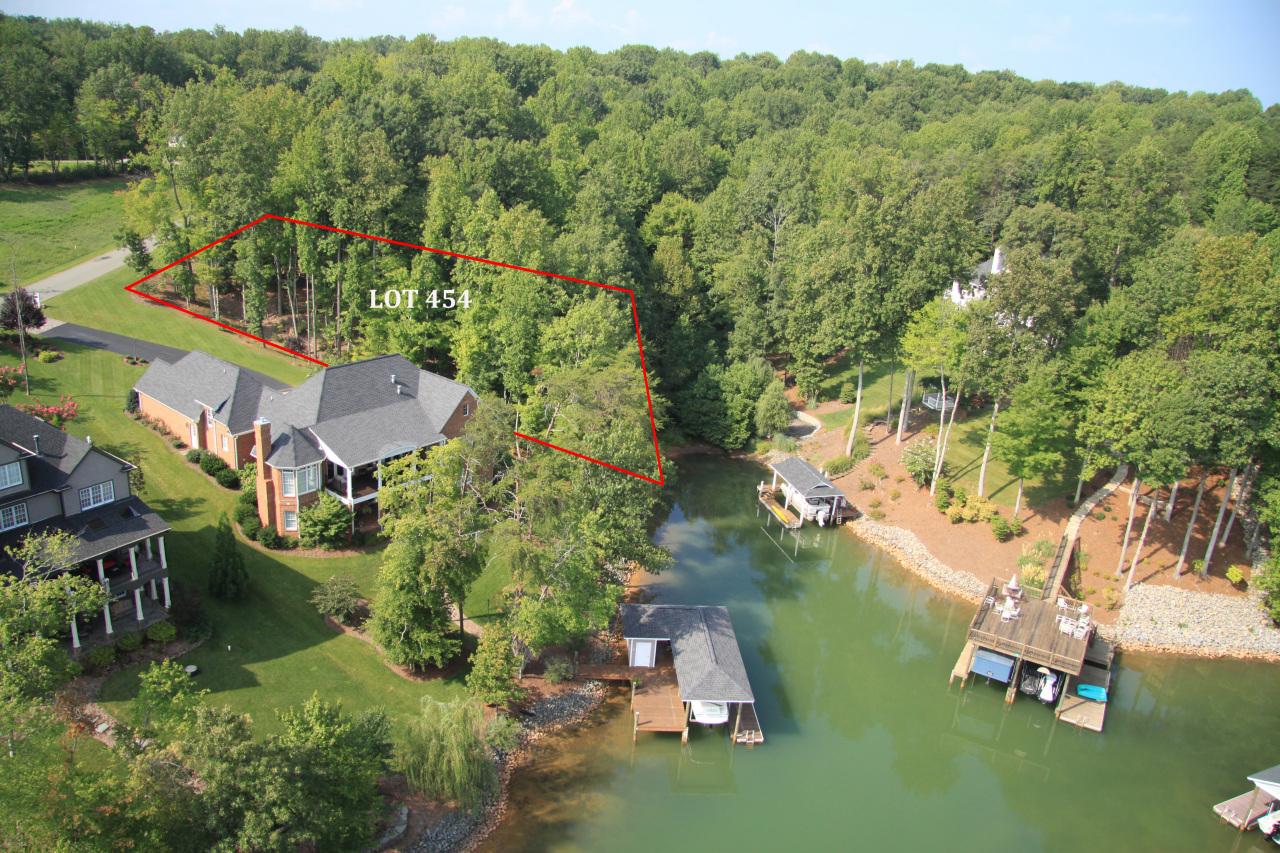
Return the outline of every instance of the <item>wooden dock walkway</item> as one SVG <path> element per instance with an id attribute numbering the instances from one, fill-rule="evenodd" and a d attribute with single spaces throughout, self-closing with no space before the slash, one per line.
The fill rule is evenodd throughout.
<path id="1" fill-rule="evenodd" d="M 633 686 L 631 706 L 634 720 L 633 739 L 639 731 L 688 733 L 688 710 L 680 695 L 676 674 L 673 667 L 660 667 L 645 670 L 639 686 Z"/>
<path id="2" fill-rule="evenodd" d="M 1074 511 L 1065 528 L 1052 564 L 1048 572 L 1042 597 L 1046 600 L 1055 600 L 1066 575 L 1066 568 L 1073 552 L 1081 524 L 1093 511 L 1096 506 L 1114 493 L 1128 476 L 1129 470 L 1127 465 L 1122 464 L 1117 469 L 1116 473 L 1106 484 L 1091 495 Z"/>
<path id="3" fill-rule="evenodd" d="M 798 529 L 801 525 L 801 521 L 791 511 L 779 504 L 773 494 L 767 490 L 761 490 L 759 494 L 759 500 L 771 513 L 789 529 Z"/>
<path id="4" fill-rule="evenodd" d="M 653 670 L 649 668 L 630 667 L 624 664 L 612 665 L 600 665 L 582 664 L 577 667 L 575 674 L 575 678 L 584 679 L 610 681 L 630 681 L 637 676 L 643 676 Z"/>
<path id="5" fill-rule="evenodd" d="M 972 669 L 973 662 L 977 649 L 976 644 L 971 641 L 967 641 L 953 670 L 950 682 L 951 684 L 958 678 L 960 679 L 963 687 Z"/>
<path id="6" fill-rule="evenodd" d="M 1067 676 L 1055 715 L 1059 720 L 1096 732 L 1102 732 L 1105 722 L 1106 702 L 1084 698 L 1074 693 L 1074 688 L 1081 684 L 1097 686 L 1109 691 L 1111 674 L 1108 670 L 1086 665 L 1076 677 Z"/>
<path id="7" fill-rule="evenodd" d="M 1271 812 L 1279 801 L 1259 788 L 1213 806 L 1215 813 L 1223 820 L 1242 831 L 1254 828 L 1260 818 Z"/>
<path id="8" fill-rule="evenodd" d="M 754 703 L 738 703 L 733 706 L 736 710 L 731 712 L 730 727 L 731 736 L 736 743 L 741 743 L 750 746 L 764 742 L 763 734 L 754 707 Z"/>

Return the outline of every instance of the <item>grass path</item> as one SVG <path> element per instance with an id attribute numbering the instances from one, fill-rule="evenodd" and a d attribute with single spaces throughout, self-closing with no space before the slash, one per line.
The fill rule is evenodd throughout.
<path id="1" fill-rule="evenodd" d="M 187 350 L 200 349 L 212 355 L 275 377 L 291 385 L 301 384 L 317 366 L 199 319 L 187 316 L 171 308 L 141 299 L 123 289 L 137 278 L 132 270 L 124 267 L 48 301 L 45 314 L 51 318 Z"/>
<path id="2" fill-rule="evenodd" d="M 18 284 L 25 285 L 75 265 L 116 247 L 115 234 L 121 225 L 122 203 L 116 193 L 125 190 L 126 182 L 121 177 L 78 183 L 66 186 L 27 186 L 11 184 L 0 185 L 0 234 L 10 241 L 17 253 Z M 12 287 L 11 248 L 0 239 L 0 278 L 6 287 Z"/>
<path id="3" fill-rule="evenodd" d="M 207 700 L 252 715 L 260 735 L 280 730 L 275 710 L 302 703 L 314 692 L 353 711 L 381 704 L 396 718 L 417 712 L 423 694 L 446 700 L 462 694 L 465 669 L 450 679 L 425 683 L 410 682 L 390 671 L 367 643 L 331 632 L 308 601 L 314 588 L 333 573 L 347 573 L 356 579 L 366 597 L 372 594 L 381 552 L 338 558 L 307 558 L 284 552 L 267 552 L 242 544 L 253 586 L 249 599 L 239 604 L 205 600 L 216 622 L 214 638 L 182 660 L 200 667 L 199 683 L 211 691 Z M 237 494 L 220 488 L 171 449 L 158 435 L 129 418 L 122 408 L 125 395 L 144 368 L 128 366 L 116 355 L 67 345 L 65 359 L 51 365 L 31 361 L 32 392 L 46 402 L 66 393 L 81 403 L 81 413 L 67 431 L 79 436 L 91 435 L 97 445 L 126 458 L 139 457 L 148 485 L 143 497 L 174 529 L 165 537 L 172 578 L 204 590 L 205 563 L 211 550 L 218 514 L 231 511 Z M 98 700 L 111 714 L 128 719 L 127 704 L 136 691 L 138 669 L 115 675 L 104 686 Z M 18 358 L 4 349 L 0 363 L 12 366 Z M 27 402 L 20 385 L 8 402 Z"/>

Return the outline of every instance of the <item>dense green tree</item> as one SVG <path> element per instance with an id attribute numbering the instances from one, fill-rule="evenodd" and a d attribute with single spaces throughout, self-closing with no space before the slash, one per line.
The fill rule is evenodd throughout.
<path id="1" fill-rule="evenodd" d="M 239 549 L 230 522 L 224 512 L 219 517 L 213 549 L 208 565 L 208 587 L 211 594 L 218 598 L 233 600 L 240 600 L 248 595 L 250 581 L 243 555 Z"/>

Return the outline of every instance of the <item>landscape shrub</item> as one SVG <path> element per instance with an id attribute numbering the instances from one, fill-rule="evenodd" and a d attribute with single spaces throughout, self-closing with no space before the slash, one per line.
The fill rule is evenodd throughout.
<path id="1" fill-rule="evenodd" d="M 1047 578 L 1047 570 L 1042 566 L 1037 564 L 1023 569 L 1022 584 L 1042 590 Z"/>
<path id="2" fill-rule="evenodd" d="M 237 502 L 233 511 L 233 520 L 238 524 L 242 526 L 251 518 L 257 519 L 258 515 L 256 506 L 241 502 Z"/>
<path id="3" fill-rule="evenodd" d="M 794 453 L 798 445 L 795 439 L 783 433 L 775 433 L 772 440 L 775 448 L 787 453 Z"/>
<path id="4" fill-rule="evenodd" d="M 137 650 L 141 647 L 143 640 L 142 633 L 135 631 L 125 633 L 118 641 L 117 646 L 120 652 L 129 653 Z"/>
<path id="5" fill-rule="evenodd" d="M 1275 622 L 1280 623 L 1280 554 L 1275 554 L 1265 565 L 1261 570 L 1254 572 L 1252 579 L 1252 587 L 1265 593 L 1264 604 L 1270 617 Z"/>
<path id="6" fill-rule="evenodd" d="M 872 476 L 880 480 L 887 476 L 887 472 L 884 466 L 879 461 L 869 466 L 868 471 Z"/>
<path id="7" fill-rule="evenodd" d="M 866 459 L 870 454 L 870 445 L 869 440 L 863 433 L 855 437 L 850 456 L 855 463 Z"/>
<path id="8" fill-rule="evenodd" d="M 252 509 L 251 514 L 246 517 L 239 525 L 244 536 L 251 541 L 258 541 L 262 529 L 262 525 L 257 513 L 256 509 Z"/>
<path id="9" fill-rule="evenodd" d="M 166 645 L 176 639 L 177 635 L 177 629 L 173 623 L 168 621 L 163 621 L 154 624 L 147 629 L 147 636 L 151 641 L 161 645 Z"/>
<path id="10" fill-rule="evenodd" d="M 269 549 L 277 550 L 283 548 L 283 537 L 281 537 L 274 525 L 267 525 L 262 527 L 257 537 L 258 543 Z"/>
<path id="11" fill-rule="evenodd" d="M 952 491 L 954 502 L 962 506 L 968 501 L 968 492 L 961 486 L 955 486 Z"/>
<path id="12" fill-rule="evenodd" d="M 1107 588 L 1102 591 L 1102 604 L 1109 610 L 1114 610 L 1118 607 L 1120 600 L 1120 594 L 1113 588 Z"/>
<path id="13" fill-rule="evenodd" d="M 868 506 L 872 508 L 878 508 L 882 505 L 882 501 L 877 497 L 869 502 Z"/>
<path id="14" fill-rule="evenodd" d="M 351 526 L 351 515 L 338 499 L 327 493 L 322 493 L 319 500 L 315 503 L 302 508 L 299 512 L 299 532 L 301 541 L 309 547 L 318 547 L 325 550 L 332 550 L 347 543 Z"/>
<path id="15" fill-rule="evenodd" d="M 957 524 L 965 520 L 965 513 L 964 506 L 959 503 L 952 503 L 946 511 L 947 519 L 953 524 Z"/>
<path id="16" fill-rule="evenodd" d="M 1226 570 L 1225 575 L 1228 581 L 1234 585 L 1238 586 L 1244 582 L 1244 575 L 1242 569 L 1238 566 L 1233 565 Z"/>
<path id="17" fill-rule="evenodd" d="M 899 499 L 901 495 L 900 491 L 896 488 L 890 490 L 889 495 L 890 500 L 894 500 L 895 501 Z"/>
<path id="18" fill-rule="evenodd" d="M 227 467 L 217 472 L 214 476 L 215 481 L 222 487 L 231 490 L 240 490 L 241 486 L 241 481 L 238 472 Z"/>
<path id="19" fill-rule="evenodd" d="M 45 350 L 39 354 L 38 359 L 41 363 L 48 364 L 58 361 L 61 357 L 60 353 L 50 350 Z"/>
<path id="20" fill-rule="evenodd" d="M 1008 522 L 1003 516 L 997 514 L 990 519 L 990 524 L 993 534 L 998 542 L 1005 542 L 1010 538 L 1011 534 Z"/>
<path id="21" fill-rule="evenodd" d="M 116 657 L 116 651 L 114 647 L 110 645 L 103 645 L 90 650 L 88 656 L 88 660 L 91 665 L 97 668 L 101 669 L 106 667 L 113 663 Z"/>
<path id="22" fill-rule="evenodd" d="M 334 575 L 319 585 L 315 590 L 310 600 L 320 614 L 330 616 L 342 624 L 348 624 L 348 620 L 360 609 L 360 598 L 358 585 L 354 579 L 345 575 Z"/>
<path id="23" fill-rule="evenodd" d="M 852 457 L 847 455 L 839 455 L 827 461 L 824 466 L 825 470 L 829 476 L 839 476 L 849 471 L 854 466 L 854 461 Z"/>
<path id="24" fill-rule="evenodd" d="M 846 404 L 851 404 L 856 401 L 857 391 L 857 387 L 855 383 L 851 382 L 844 382 L 839 389 L 838 398 L 839 402 Z"/>
<path id="25" fill-rule="evenodd" d="M 495 767 L 486 748 L 484 714 L 479 706 L 462 698 L 445 703 L 423 696 L 421 714 L 409 720 L 404 734 L 396 748 L 394 764 L 415 792 L 434 799 L 458 801 L 465 809 L 476 805 L 482 796 L 496 781 Z"/>
<path id="26" fill-rule="evenodd" d="M 181 450 L 187 446 L 181 438 L 177 436 L 170 436 L 170 444 L 176 449 Z"/>
<path id="27" fill-rule="evenodd" d="M 544 671 L 544 680 L 549 684 L 556 685 L 568 679 L 572 673 L 572 665 L 568 658 L 563 656 L 556 656 L 546 660 Z"/>
<path id="28" fill-rule="evenodd" d="M 870 508 L 867 513 L 873 520 L 880 521 L 886 517 L 886 513 L 882 509 L 876 508 Z"/>
<path id="29" fill-rule="evenodd" d="M 1016 537 L 1021 535 L 1024 529 L 1024 522 L 1015 515 L 1008 520 L 1011 536 Z"/>
<path id="30" fill-rule="evenodd" d="M 859 482 L 859 489 L 865 491 L 874 489 L 876 485 L 874 481 L 866 478 L 861 478 Z"/>
<path id="31" fill-rule="evenodd" d="M 934 503 L 939 512 L 946 512 L 952 504 L 952 499 L 950 494 L 945 490 L 939 488 L 935 494 Z"/>
<path id="32" fill-rule="evenodd" d="M 521 727 L 515 719 L 505 714 L 497 714 L 485 727 L 484 740 L 487 747 L 494 752 L 503 753 L 509 752 L 515 749 L 519 742 Z"/>
<path id="33" fill-rule="evenodd" d="M 257 464 L 252 462 L 246 464 L 238 473 L 240 480 L 240 487 L 242 491 L 253 495 L 253 501 L 256 506 L 256 482 Z"/>
<path id="34" fill-rule="evenodd" d="M 934 421 L 930 421 L 920 430 L 920 434 L 924 436 L 931 437 L 936 439 L 939 434 L 940 430 L 939 424 Z"/>
<path id="35" fill-rule="evenodd" d="M 136 414 L 139 410 L 139 403 L 138 392 L 134 389 L 130 389 L 126 396 L 125 406 L 124 407 L 125 411 L 131 414 Z"/>
<path id="36" fill-rule="evenodd" d="M 210 453 L 206 453 L 198 460 L 198 465 L 205 474 L 211 477 L 215 477 L 219 471 L 228 470 L 228 466 L 221 458 L 214 454 Z"/>
<path id="37" fill-rule="evenodd" d="M 1099 521 L 1105 521 L 1107 518 L 1106 512 L 1099 512 L 1095 513 L 1095 518 Z"/>
<path id="38" fill-rule="evenodd" d="M 186 451 L 184 455 L 185 458 L 188 463 L 197 464 L 205 454 L 205 451 L 197 448 L 191 448 Z"/>

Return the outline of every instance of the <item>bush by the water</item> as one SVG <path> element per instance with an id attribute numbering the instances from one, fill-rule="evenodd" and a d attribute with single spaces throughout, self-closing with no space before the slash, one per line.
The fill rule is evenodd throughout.
<path id="1" fill-rule="evenodd" d="M 561 656 L 556 656 L 546 660 L 544 671 L 544 680 L 548 683 L 554 685 L 558 684 L 568 679 L 572 673 L 572 665 L 568 658 Z"/>
<path id="2" fill-rule="evenodd" d="M 846 455 L 841 455 L 832 458 L 825 463 L 824 468 L 828 476 L 838 476 L 843 474 L 850 470 L 855 463 L 853 457 Z"/>
<path id="3" fill-rule="evenodd" d="M 491 705 L 504 705 L 522 697 L 525 691 L 518 685 L 519 663 L 511 648 L 512 631 L 503 620 L 494 620 L 487 625 L 472 660 L 472 669 L 466 679 L 467 686 L 483 703 Z"/>
<path id="4" fill-rule="evenodd" d="M 775 433 L 773 436 L 773 443 L 776 449 L 789 453 L 794 453 L 798 445 L 795 439 L 783 433 Z"/>
<path id="5" fill-rule="evenodd" d="M 415 791 L 433 799 L 458 801 L 465 809 L 474 806 L 495 781 L 495 769 L 486 747 L 483 709 L 472 701 L 457 699 L 446 703 L 424 696 L 421 701 L 422 712 L 409 720 L 405 733 L 396 748 L 394 764 Z"/>

